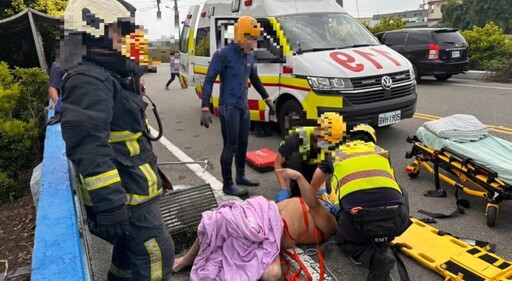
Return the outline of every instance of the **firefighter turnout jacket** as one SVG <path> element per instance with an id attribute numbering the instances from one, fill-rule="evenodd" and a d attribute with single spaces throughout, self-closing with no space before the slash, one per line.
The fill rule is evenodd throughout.
<path id="1" fill-rule="evenodd" d="M 68 157 L 76 167 L 81 178 L 84 203 L 88 206 L 92 206 L 95 212 L 101 212 L 123 204 L 132 206 L 147 202 L 159 196 L 162 192 L 161 183 L 157 175 L 156 159 L 149 140 L 144 133 L 146 126 L 146 104 L 136 90 L 139 85 L 138 77 L 142 74 L 134 64 L 131 69 L 128 60 L 117 56 L 89 53 L 81 64 L 70 69 L 63 81 L 62 131 Z"/>

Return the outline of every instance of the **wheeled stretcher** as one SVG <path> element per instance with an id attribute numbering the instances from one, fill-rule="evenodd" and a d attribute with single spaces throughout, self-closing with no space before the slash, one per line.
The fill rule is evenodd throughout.
<path id="1" fill-rule="evenodd" d="M 489 135 L 477 141 L 462 143 L 439 137 L 421 126 L 415 136 L 406 138 L 408 142 L 413 144 L 412 149 L 406 153 L 406 158 L 414 158 L 413 162 L 407 166 L 406 171 L 410 178 L 417 178 L 421 167 L 434 174 L 436 191 L 440 191 L 440 179 L 467 194 L 483 198 L 487 201 L 486 210 L 487 225 L 492 228 L 495 224 L 500 202 L 512 199 L 512 143 L 502 139 Z M 441 168 L 453 176 L 452 177 L 440 172 Z"/>

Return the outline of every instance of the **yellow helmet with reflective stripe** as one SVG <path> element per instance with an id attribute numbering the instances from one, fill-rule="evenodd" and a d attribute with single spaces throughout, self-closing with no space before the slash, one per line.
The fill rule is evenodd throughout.
<path id="1" fill-rule="evenodd" d="M 351 131 L 350 129 L 350 135 L 352 139 L 356 139 L 365 141 L 370 142 L 370 141 L 376 144 L 377 142 L 376 132 L 375 132 L 374 128 L 369 125 L 365 124 L 360 124 L 355 126 Z"/>
<path id="2" fill-rule="evenodd" d="M 240 17 L 235 25 L 234 29 L 234 33 L 235 41 L 238 43 L 242 43 L 244 39 L 244 36 L 248 35 L 251 36 L 256 37 L 260 36 L 261 32 L 261 28 L 259 23 L 257 22 L 255 18 L 248 16 L 244 16 Z"/>
<path id="3" fill-rule="evenodd" d="M 105 26 L 120 21 L 124 21 L 130 24 L 135 25 L 134 19 L 135 9 L 132 5 L 122 0 L 70 0 L 64 13 L 64 28 L 66 32 L 81 32 L 97 38 L 105 36 Z"/>
<path id="4" fill-rule="evenodd" d="M 333 145 L 341 141 L 346 131 L 346 125 L 344 121 L 342 116 L 336 113 L 332 112 L 326 112 L 321 115 L 317 120 L 317 122 L 320 128 L 320 133 L 324 140 L 331 142 Z"/>

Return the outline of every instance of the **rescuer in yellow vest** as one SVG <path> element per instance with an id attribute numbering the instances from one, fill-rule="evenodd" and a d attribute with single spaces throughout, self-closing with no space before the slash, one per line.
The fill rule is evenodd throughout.
<path id="1" fill-rule="evenodd" d="M 365 133 L 361 129 L 347 137 L 351 138 L 326 155 L 324 160 L 318 166 L 311 183 L 312 188 L 317 188 L 332 175 L 331 185 L 332 187 L 331 198 L 338 202 L 341 209 L 338 219 L 338 229 L 334 239 L 345 253 L 349 255 L 353 262 L 358 265 L 364 265 L 369 268 L 369 274 L 367 280 L 373 281 L 390 280 L 389 272 L 394 267 L 395 259 L 387 254 L 391 241 L 397 236 L 404 232 L 410 224 L 408 198 L 406 190 L 399 186 L 395 179 L 393 170 L 390 165 L 388 152 L 375 144 L 376 138 L 373 129 Z"/>
<path id="2" fill-rule="evenodd" d="M 290 130 L 287 136 L 281 143 L 274 164 L 274 168 L 280 189 L 276 197 L 276 202 L 282 201 L 290 197 L 300 196 L 300 190 L 296 181 L 294 180 L 287 181 L 279 171 L 283 168 L 290 168 L 301 172 L 309 183 L 310 182 L 317 167 L 326 151 L 335 147 L 343 138 L 346 131 L 346 125 L 341 115 L 333 112 L 325 112 L 317 120 L 317 126 L 298 127 Z"/>

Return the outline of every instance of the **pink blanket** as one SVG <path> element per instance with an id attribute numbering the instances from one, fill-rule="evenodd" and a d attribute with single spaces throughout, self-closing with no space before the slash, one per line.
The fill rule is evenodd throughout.
<path id="1" fill-rule="evenodd" d="M 198 236 L 200 243 L 200 250 L 194 262 L 190 276 L 192 280 L 213 280 L 254 281 L 259 279 L 280 251 L 280 242 L 283 229 L 282 221 L 276 203 L 261 196 L 248 199 L 242 203 L 232 201 L 222 203 L 216 210 L 204 212 L 198 228 Z"/>

